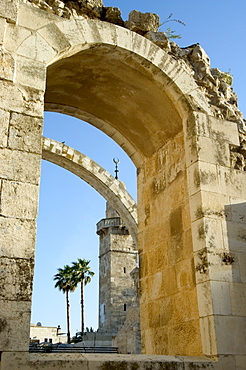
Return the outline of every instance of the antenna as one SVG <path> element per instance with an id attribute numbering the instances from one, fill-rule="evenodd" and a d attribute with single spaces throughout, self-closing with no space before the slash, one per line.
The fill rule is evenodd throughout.
<path id="1" fill-rule="evenodd" d="M 119 173 L 118 167 L 118 163 L 120 163 L 120 160 L 117 158 L 113 158 L 113 162 L 115 163 L 115 172 L 114 170 L 115 174 L 115 179 L 118 179 L 118 171 Z"/>

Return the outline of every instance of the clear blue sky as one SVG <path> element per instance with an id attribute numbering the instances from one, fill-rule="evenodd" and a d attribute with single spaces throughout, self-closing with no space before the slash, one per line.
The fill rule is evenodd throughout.
<path id="1" fill-rule="evenodd" d="M 91 269 L 97 273 L 92 282 L 85 288 L 86 326 L 97 328 L 98 274 L 98 237 L 95 232 L 95 225 L 105 214 L 105 200 L 89 186 L 74 175 L 50 163 L 43 161 L 42 166 L 42 172 L 36 254 L 36 262 L 33 301 L 32 322 L 41 321 L 44 326 L 54 326 L 61 325 L 62 331 L 66 331 L 65 299 L 64 295 L 54 288 L 53 277 L 58 267 L 62 267 L 80 258 L 91 259 Z M 123 20 L 126 20 L 130 11 L 134 9 L 144 12 L 158 13 L 162 22 L 173 12 L 173 17 L 186 23 L 186 27 L 173 22 L 161 27 L 162 32 L 169 26 L 183 37 L 176 42 L 182 47 L 199 42 L 211 59 L 211 67 L 216 67 L 223 71 L 229 71 L 233 76 L 233 87 L 239 98 L 239 107 L 246 117 L 246 72 L 245 68 L 246 54 L 246 24 L 245 20 L 246 4 L 245 0 L 205 0 L 175 0 L 167 2 L 162 0 L 150 1 L 104 0 L 105 6 L 112 6 L 121 8 Z M 59 141 L 63 141 L 90 157 L 114 175 L 113 157 L 120 158 L 119 172 L 120 179 L 125 183 L 130 194 L 136 199 L 136 185 L 135 168 L 123 151 L 110 139 L 87 123 L 62 115 L 45 113 L 44 135 Z M 79 290 L 71 294 L 71 323 L 72 335 L 80 328 L 80 301 Z"/>

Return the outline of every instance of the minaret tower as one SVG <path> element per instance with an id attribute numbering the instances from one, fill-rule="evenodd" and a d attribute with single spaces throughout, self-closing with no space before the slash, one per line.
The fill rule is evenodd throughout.
<path id="1" fill-rule="evenodd" d="M 106 217 L 97 223 L 97 233 L 100 237 L 99 248 L 99 332 L 107 332 L 116 335 L 125 322 L 127 309 L 130 308 L 136 294 L 134 290 L 134 284 L 130 274 L 132 270 L 138 266 L 138 255 L 136 247 L 133 242 L 132 238 L 119 215 L 111 205 L 107 201 L 106 208 Z M 116 166 L 116 177 L 118 172 L 117 164 Z"/>

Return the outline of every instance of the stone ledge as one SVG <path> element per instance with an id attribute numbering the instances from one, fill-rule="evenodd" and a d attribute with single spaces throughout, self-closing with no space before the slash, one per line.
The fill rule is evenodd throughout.
<path id="1" fill-rule="evenodd" d="M 219 362 L 213 361 L 206 357 L 193 357 L 171 356 L 143 355 L 128 355 L 106 354 L 42 354 L 30 354 L 27 352 L 3 352 L 1 358 L 1 370 L 13 369 L 24 370 L 42 370 L 58 369 L 89 370 L 142 370 L 146 369 L 165 370 L 171 369 L 175 370 L 202 369 L 221 369 Z M 233 369 L 224 364 L 223 369 Z M 229 359 L 230 364 L 229 366 L 233 365 Z"/>

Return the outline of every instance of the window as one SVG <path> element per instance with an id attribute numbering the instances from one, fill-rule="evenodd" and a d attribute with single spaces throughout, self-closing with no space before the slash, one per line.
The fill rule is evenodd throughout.
<path id="1" fill-rule="evenodd" d="M 124 311 L 126 311 L 126 304 L 124 304 Z"/>
<path id="2" fill-rule="evenodd" d="M 124 267 L 124 273 L 126 273 L 126 267 Z"/>

